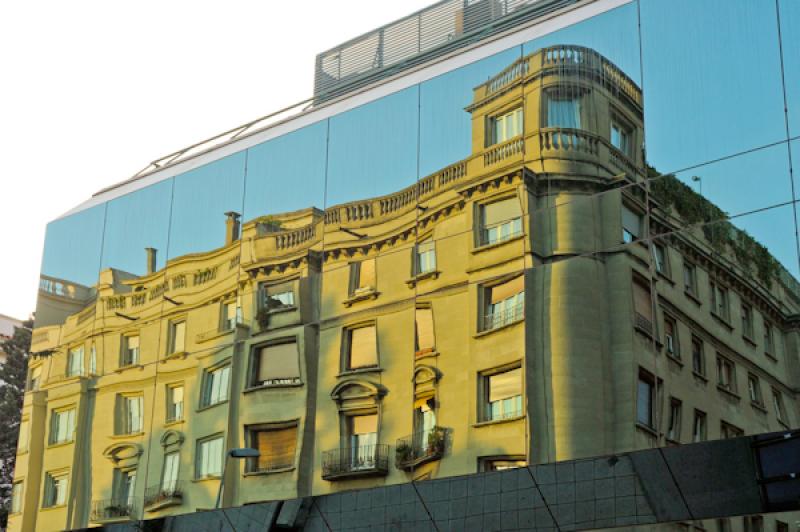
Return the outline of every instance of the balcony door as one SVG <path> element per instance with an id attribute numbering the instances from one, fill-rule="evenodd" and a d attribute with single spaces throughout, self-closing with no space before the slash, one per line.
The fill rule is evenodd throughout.
<path id="1" fill-rule="evenodd" d="M 373 469 L 376 465 L 376 455 L 378 419 L 377 414 L 369 414 L 365 415 L 348 416 L 350 454 L 351 466 L 353 470 L 362 469 Z"/>

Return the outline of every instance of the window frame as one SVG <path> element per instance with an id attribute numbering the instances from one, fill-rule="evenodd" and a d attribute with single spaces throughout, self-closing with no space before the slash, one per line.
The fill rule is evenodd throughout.
<path id="1" fill-rule="evenodd" d="M 165 397 L 166 401 L 165 422 L 168 424 L 183 421 L 185 417 L 186 403 L 186 390 L 185 383 L 182 381 L 173 383 L 166 384 Z M 171 415 L 172 407 L 177 404 L 173 399 L 175 390 L 179 388 L 182 389 L 182 398 L 180 402 L 181 408 L 175 410 L 180 410 L 180 414 Z"/>
<path id="2" fill-rule="evenodd" d="M 667 355 L 677 360 L 681 360 L 680 338 L 679 329 L 679 321 L 671 315 L 667 313 L 663 313 L 664 329 L 664 348 Z M 672 334 L 668 336 L 668 324 L 670 324 L 672 328 Z"/>
<path id="3" fill-rule="evenodd" d="M 478 416 L 478 423 L 485 424 L 512 421 L 525 417 L 526 413 L 525 395 L 525 373 L 523 370 L 522 360 L 478 372 L 478 397 L 479 401 Z M 512 372 L 513 371 L 520 370 L 519 390 L 519 394 L 511 396 L 500 400 L 500 402 L 510 399 L 517 401 L 517 396 L 519 403 L 519 410 L 513 410 L 507 413 L 503 406 L 503 411 L 499 417 L 495 418 L 492 414 L 491 403 L 490 399 L 491 389 L 490 383 L 492 377 Z"/>
<path id="4" fill-rule="evenodd" d="M 498 195 L 475 204 L 474 216 L 476 224 L 474 224 L 477 229 L 475 237 L 475 246 L 477 249 L 490 247 L 509 242 L 524 235 L 524 229 L 523 225 L 524 213 L 522 207 L 522 202 L 517 192 Z M 485 221 L 486 207 L 510 200 L 516 201 L 515 205 L 519 207 L 519 216 L 502 220 L 499 222 L 487 225 Z M 488 232 L 494 229 L 498 230 L 498 236 L 494 239 L 489 239 Z M 509 229 L 506 235 L 501 233 L 505 233 L 505 229 Z"/>
<path id="5" fill-rule="evenodd" d="M 711 311 L 712 315 L 720 319 L 726 323 L 730 323 L 730 290 L 725 286 L 721 284 L 719 280 L 711 278 L 709 280 L 710 302 Z"/>
<path id="6" fill-rule="evenodd" d="M 717 352 L 717 387 L 732 394 L 737 395 L 737 375 L 736 364 L 732 360 Z M 726 379 L 722 379 L 724 375 Z"/>
<path id="7" fill-rule="evenodd" d="M 237 325 L 241 322 L 240 314 L 241 309 L 236 298 L 232 298 L 220 301 L 220 313 L 219 332 L 227 332 L 235 330 Z M 234 312 L 234 316 L 232 319 L 228 316 L 228 312 L 231 307 Z"/>
<path id="8" fill-rule="evenodd" d="M 437 272 L 437 263 L 436 242 L 430 235 L 428 237 L 418 241 L 413 248 L 412 277 L 418 277 L 432 275 Z M 424 255 L 430 255 L 433 259 L 425 262 L 430 262 L 429 268 L 424 270 L 422 268 L 422 264 L 421 257 Z M 420 246 L 430 246 L 430 249 L 420 252 Z"/>
<path id="9" fill-rule="evenodd" d="M 479 299 L 480 309 L 479 314 L 478 333 L 484 333 L 501 329 L 516 324 L 525 320 L 525 273 L 523 272 L 501 277 L 479 285 Z M 492 309 L 492 291 L 496 288 L 522 278 L 522 290 L 511 296 L 500 301 L 505 302 L 515 299 L 512 307 L 500 311 L 504 315 L 509 314 L 511 318 L 504 318 L 498 323 L 493 318 L 491 326 L 488 326 L 489 316 L 494 316 L 498 313 Z"/>
<path id="10" fill-rule="evenodd" d="M 280 280 L 264 281 L 259 284 L 258 293 L 258 308 L 269 313 L 286 312 L 298 309 L 298 288 L 296 285 L 298 278 L 289 278 Z M 272 295 L 291 294 L 292 301 L 290 305 L 285 304 L 278 298 L 274 298 L 278 301 L 281 301 L 281 306 L 270 305 L 270 289 L 281 287 L 285 285 L 291 288 Z"/>
<path id="11" fill-rule="evenodd" d="M 787 412 L 786 411 L 782 393 L 774 387 L 772 387 L 773 407 L 775 411 L 776 419 L 781 425 L 788 426 Z"/>
<path id="12" fill-rule="evenodd" d="M 179 355 L 186 352 L 187 326 L 187 319 L 184 315 L 183 317 L 171 319 L 168 323 L 168 337 L 167 356 Z M 183 327 L 183 342 L 182 349 L 177 350 L 176 339 L 177 341 L 177 329 L 181 324 Z"/>
<path id="13" fill-rule="evenodd" d="M 623 202 L 620 209 L 622 236 L 622 243 L 626 245 L 641 241 L 645 238 L 645 214 L 641 213 L 638 207 L 631 206 L 629 203 Z M 625 213 L 626 211 L 637 218 L 638 223 L 637 234 L 632 233 L 626 226 L 626 217 Z"/>
<path id="14" fill-rule="evenodd" d="M 220 479 L 224 468 L 224 462 L 226 454 L 226 446 L 224 433 L 216 433 L 196 440 L 194 462 L 195 469 L 194 476 L 194 480 Z M 203 456 L 201 451 L 201 447 L 217 440 L 221 441 L 220 468 L 219 472 L 202 474 L 202 468 Z"/>
<path id="15" fill-rule="evenodd" d="M 635 420 L 637 425 L 653 431 L 657 431 L 657 414 L 656 410 L 657 398 L 657 381 L 655 376 L 650 372 L 640 367 L 637 379 Z M 640 408 L 641 404 L 640 399 L 640 394 L 642 390 L 642 383 L 648 384 L 648 398 L 647 396 L 648 405 L 647 420 L 642 419 Z"/>
<path id="16" fill-rule="evenodd" d="M 706 412 L 698 409 L 694 409 L 692 439 L 692 443 L 707 441 L 708 416 Z M 698 439 L 698 421 L 700 426 L 700 439 Z"/>
<path id="17" fill-rule="evenodd" d="M 115 436 L 143 434 L 145 425 L 144 398 L 144 392 L 125 392 L 116 394 L 117 402 L 117 414 L 118 418 L 115 424 Z M 132 400 L 139 400 L 139 430 L 133 430 L 134 426 L 131 408 Z"/>
<path id="18" fill-rule="evenodd" d="M 295 445 L 293 454 L 291 464 L 280 464 L 270 468 L 262 469 L 258 468 L 258 462 L 261 457 L 245 460 L 245 474 L 266 474 L 284 472 L 292 470 L 296 468 L 298 453 L 300 442 L 299 420 L 295 420 L 252 424 L 244 426 L 244 440 L 251 448 L 258 449 L 258 434 L 264 432 L 275 432 L 293 428 L 295 431 Z"/>
<path id="19" fill-rule="evenodd" d="M 347 373 L 365 371 L 376 371 L 381 368 L 380 345 L 380 339 L 377 320 L 361 322 L 345 326 L 342 330 L 342 340 L 340 362 L 340 373 Z M 352 332 L 356 330 L 370 327 L 374 328 L 375 346 L 375 364 L 371 365 L 352 367 L 351 363 L 352 347 Z"/>
<path id="20" fill-rule="evenodd" d="M 754 338 L 754 312 L 753 307 L 742 300 L 741 307 L 742 333 L 743 337 L 753 343 L 755 343 Z"/>
<path id="21" fill-rule="evenodd" d="M 350 269 L 349 276 L 348 297 L 353 298 L 369 295 L 376 293 L 378 281 L 377 262 L 377 257 L 368 257 L 359 261 L 349 262 Z M 373 285 L 362 285 L 362 281 L 361 277 L 362 271 L 362 264 L 369 261 L 373 262 Z"/>
<path id="22" fill-rule="evenodd" d="M 489 147 L 508 142 L 524 134 L 525 128 L 524 123 L 525 121 L 523 105 L 517 105 L 503 109 L 487 117 L 487 131 L 485 147 Z M 514 135 L 503 135 L 503 139 L 499 138 L 497 125 L 501 119 L 504 124 L 513 115 L 513 124 L 519 125 Z"/>
<path id="23" fill-rule="evenodd" d="M 748 372 L 747 382 L 748 380 L 748 397 L 751 403 L 761 408 L 765 407 L 764 405 L 760 381 L 759 377 L 752 372 Z"/>
<path id="24" fill-rule="evenodd" d="M 653 241 L 652 246 L 652 251 L 654 268 L 657 273 L 669 278 L 671 277 L 671 271 L 668 253 L 668 247 L 662 244 Z"/>
<path id="25" fill-rule="evenodd" d="M 697 335 L 693 333 L 691 338 L 692 360 L 692 370 L 694 374 L 707 379 L 707 368 L 704 341 Z M 695 346 L 699 346 L 699 350 L 695 351 Z M 699 371 L 697 370 L 699 365 Z"/>
<path id="26" fill-rule="evenodd" d="M 670 397 L 670 413 L 668 421 L 666 437 L 669 441 L 680 442 L 682 423 L 682 401 L 674 397 Z"/>
<path id="27" fill-rule="evenodd" d="M 246 389 L 291 387 L 303 384 L 301 358 L 301 345 L 299 335 L 288 336 L 272 339 L 252 345 L 250 349 L 250 353 L 246 384 Z M 294 344 L 297 357 L 297 362 L 298 374 L 296 378 L 276 379 L 272 380 L 290 381 L 292 382 L 277 382 L 269 383 L 266 381 L 258 381 L 258 375 L 261 362 L 262 350 L 285 344 Z"/>
<path id="28" fill-rule="evenodd" d="M 134 333 L 122 334 L 120 357 L 119 362 L 119 368 L 122 369 L 136 366 L 140 364 L 141 358 L 141 335 L 138 332 Z M 136 338 L 138 342 L 138 346 L 133 350 L 129 347 L 132 338 Z"/>
<path id="29" fill-rule="evenodd" d="M 203 369 L 203 373 L 201 383 L 199 410 L 207 409 L 220 404 L 223 404 L 230 400 L 231 390 L 231 378 L 232 364 L 230 360 L 226 360 L 215 365 Z M 213 390 L 213 375 L 219 372 L 224 372 L 227 368 L 227 375 L 225 381 L 225 390 L 224 397 L 214 402 L 211 401 Z M 222 386 L 220 386 L 219 390 L 222 390 Z"/>
<path id="30" fill-rule="evenodd" d="M 73 405 L 59 407 L 51 410 L 49 426 L 48 446 L 52 446 L 69 444 L 75 442 L 75 436 L 77 421 L 77 406 Z M 66 415 L 68 420 L 71 419 L 71 425 L 69 432 L 65 439 L 61 440 L 58 435 L 59 429 L 59 420 L 62 415 Z M 68 414 L 72 414 L 71 418 Z"/>
<path id="31" fill-rule="evenodd" d="M 10 493 L 9 515 L 21 514 L 23 509 L 24 495 L 24 480 L 17 480 L 12 482 L 12 485 Z"/>
<path id="32" fill-rule="evenodd" d="M 66 369 L 64 374 L 66 378 L 81 376 L 85 375 L 85 348 L 84 344 L 80 344 L 68 348 L 67 352 Z M 78 366 L 77 371 L 74 371 L 73 364 L 74 356 L 79 350 L 80 355 L 78 359 Z"/>
<path id="33" fill-rule="evenodd" d="M 478 458 L 478 472 L 505 471 L 503 470 L 517 469 L 527 467 L 527 457 L 524 455 L 494 455 L 490 456 L 483 456 Z M 514 467 L 493 468 L 492 465 L 499 462 L 517 463 L 518 465 Z"/>
<path id="34" fill-rule="evenodd" d="M 42 508 L 53 508 L 66 507 L 69 495 L 70 471 L 50 471 L 45 473 L 44 491 L 42 501 Z M 59 503 L 58 498 L 59 491 L 56 489 L 60 481 L 65 481 L 63 497 L 63 501 Z"/>

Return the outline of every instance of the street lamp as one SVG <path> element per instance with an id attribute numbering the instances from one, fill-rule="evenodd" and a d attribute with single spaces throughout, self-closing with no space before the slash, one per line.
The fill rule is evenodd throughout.
<path id="1" fill-rule="evenodd" d="M 223 490 L 225 481 L 226 469 L 228 458 L 246 459 L 247 458 L 257 458 L 261 455 L 258 450 L 250 448 L 236 448 L 228 451 L 225 456 L 220 482 L 219 488 L 215 505 L 215 510 L 220 507 Z"/>

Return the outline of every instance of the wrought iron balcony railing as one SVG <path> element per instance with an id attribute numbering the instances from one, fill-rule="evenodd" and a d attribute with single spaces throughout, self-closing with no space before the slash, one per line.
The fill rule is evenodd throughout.
<path id="1" fill-rule="evenodd" d="M 355 476 L 386 475 L 388 471 L 389 453 L 389 446 L 384 444 L 377 444 L 352 447 L 345 447 L 324 452 L 322 458 L 322 479 L 330 480 Z"/>
<path id="2" fill-rule="evenodd" d="M 487 314 L 484 316 L 483 325 L 483 330 L 486 331 L 498 328 L 522 320 L 524 316 L 524 302 L 520 302 L 512 307 L 505 310 Z"/>
<path id="3" fill-rule="evenodd" d="M 164 485 L 160 484 L 148 487 L 145 492 L 144 501 L 144 507 L 150 510 L 159 507 L 181 504 L 183 499 L 184 486 L 182 481 L 177 481 Z"/>
<path id="4" fill-rule="evenodd" d="M 436 426 L 427 430 L 418 431 L 406 437 L 397 440 L 395 451 L 395 464 L 399 469 L 410 470 L 428 462 L 440 459 L 444 454 L 446 444 L 446 440 L 449 430 L 443 427 Z"/>
<path id="5" fill-rule="evenodd" d="M 136 515 L 136 511 L 141 502 L 138 498 L 128 497 L 126 498 L 99 500 L 92 501 L 90 520 L 94 522 L 98 522 L 129 519 Z"/>

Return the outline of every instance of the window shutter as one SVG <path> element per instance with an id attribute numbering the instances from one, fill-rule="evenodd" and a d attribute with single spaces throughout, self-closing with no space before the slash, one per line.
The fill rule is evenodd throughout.
<path id="1" fill-rule="evenodd" d="M 622 220 L 623 228 L 633 235 L 637 238 L 641 237 L 641 224 L 642 220 L 640 215 L 632 211 L 627 207 L 623 205 L 622 210 Z"/>
<path id="2" fill-rule="evenodd" d="M 635 312 L 643 316 L 652 322 L 652 310 L 651 295 L 649 287 L 645 286 L 642 282 L 638 280 L 633 282 L 634 292 L 634 306 Z"/>
<path id="3" fill-rule="evenodd" d="M 267 469 L 279 467 L 289 467 L 293 465 L 295 456 L 297 433 L 297 427 L 294 426 L 281 429 L 259 431 L 256 433 L 257 441 L 257 448 L 260 453 L 258 460 L 258 465 L 259 469 Z"/>
<path id="4" fill-rule="evenodd" d="M 375 259 L 369 259 L 361 262 L 359 269 L 359 279 L 358 288 L 371 287 L 375 287 Z"/>
<path id="5" fill-rule="evenodd" d="M 493 305 L 510 298 L 524 291 L 524 276 L 518 276 L 518 277 L 498 285 L 491 287 L 491 292 L 490 303 Z"/>
<path id="6" fill-rule="evenodd" d="M 492 203 L 487 204 L 483 206 L 483 225 L 487 227 L 521 217 L 521 206 L 516 196 Z"/>
<path id="7" fill-rule="evenodd" d="M 433 321 L 432 308 L 420 308 L 416 310 L 417 351 L 432 350 L 435 346 L 435 338 Z"/>
<path id="8" fill-rule="evenodd" d="M 173 352 L 179 352 L 184 351 L 185 345 L 185 330 L 186 322 L 179 322 L 174 324 L 173 337 Z"/>
<path id="9" fill-rule="evenodd" d="M 352 416 L 351 419 L 352 434 L 355 435 L 376 433 L 378 428 L 378 418 L 377 414 L 369 414 L 371 415 Z"/>
<path id="10" fill-rule="evenodd" d="M 506 372 L 489 376 L 489 402 L 493 402 L 521 395 L 521 368 L 517 368 Z"/>
<path id="11" fill-rule="evenodd" d="M 259 357 L 258 380 L 261 382 L 280 379 L 292 379 L 300 377 L 298 348 L 296 342 L 292 342 L 269 346 L 260 349 Z"/>
<path id="12" fill-rule="evenodd" d="M 353 368 L 373 366 L 377 366 L 377 348 L 376 331 L 375 326 L 368 326 L 349 330 L 350 338 L 349 367 Z"/>

